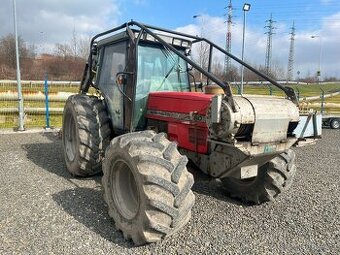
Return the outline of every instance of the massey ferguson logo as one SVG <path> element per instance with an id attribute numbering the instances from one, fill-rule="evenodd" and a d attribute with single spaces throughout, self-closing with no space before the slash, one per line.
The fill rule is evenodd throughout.
<path id="1" fill-rule="evenodd" d="M 148 110 L 147 113 L 147 115 L 155 115 L 157 116 L 171 118 L 183 121 L 188 121 L 205 122 L 206 120 L 206 116 L 200 115 L 196 113 L 184 113 L 172 112 L 162 111 L 152 110 Z"/>

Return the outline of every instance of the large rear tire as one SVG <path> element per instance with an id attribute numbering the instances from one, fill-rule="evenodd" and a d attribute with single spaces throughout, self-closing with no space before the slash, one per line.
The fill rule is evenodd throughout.
<path id="1" fill-rule="evenodd" d="M 63 116 L 63 128 L 62 135 L 64 155 L 67 168 L 70 173 L 75 176 L 80 176 L 84 177 L 93 175 L 101 171 L 101 166 L 106 147 L 108 146 L 111 136 L 111 130 L 108 116 L 106 110 L 104 101 L 101 100 L 94 96 L 90 96 L 78 94 L 69 97 L 65 104 Z"/>
<path id="2" fill-rule="evenodd" d="M 122 135 L 113 139 L 110 145 L 107 149 L 103 165 L 103 176 L 102 181 L 104 192 L 104 197 L 109 209 L 109 215 L 114 219 L 117 229 L 121 230 L 126 239 L 132 239 L 136 245 L 141 245 L 158 241 L 182 228 L 189 220 L 191 216 L 191 209 L 194 203 L 194 196 L 191 190 L 194 181 L 193 177 L 187 170 L 186 165 L 189 160 L 178 152 L 176 143 L 169 141 L 163 133 L 157 134 L 151 130 Z"/>
<path id="3" fill-rule="evenodd" d="M 295 152 L 290 149 L 288 151 L 281 154 L 268 162 L 260 168 L 257 176 L 249 180 L 240 180 L 235 178 L 229 177 L 222 179 L 225 188 L 230 195 L 245 202 L 251 202 L 256 204 L 260 204 L 268 201 L 272 201 L 281 193 L 289 189 L 291 185 L 296 172 L 295 159 Z"/>

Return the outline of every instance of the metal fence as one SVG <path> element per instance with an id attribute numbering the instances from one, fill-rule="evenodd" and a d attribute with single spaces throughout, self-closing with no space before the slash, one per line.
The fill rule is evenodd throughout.
<path id="1" fill-rule="evenodd" d="M 22 81 L 22 92 L 24 100 L 24 124 L 25 128 L 40 127 L 62 127 L 62 117 L 63 109 L 66 99 L 71 95 L 78 92 L 80 82 L 62 81 L 46 81 Z M 293 86 L 300 101 L 300 105 L 301 111 L 306 111 L 313 109 L 321 112 L 325 114 L 340 114 L 340 84 L 338 90 L 326 91 L 324 85 L 316 87 L 312 90 L 308 89 L 316 85 L 309 85 L 303 87 Z M 18 128 L 18 100 L 17 85 L 16 81 L 8 80 L 0 80 L 0 129 L 7 128 Z M 248 84 L 244 88 L 244 94 L 256 94 L 278 96 L 284 96 L 283 92 L 274 86 L 267 84 L 258 84 L 250 85 Z M 232 84 L 233 92 L 238 95 L 240 90 L 238 84 Z"/>
<path id="2" fill-rule="evenodd" d="M 49 81 L 22 81 L 22 92 L 24 100 L 24 120 L 25 128 L 38 127 L 61 127 L 62 121 L 62 116 L 64 104 L 67 98 L 78 91 L 79 86 L 79 82 L 61 81 Z M 18 125 L 18 94 L 16 81 L 6 80 L 0 80 L 0 128 L 16 128 Z"/>

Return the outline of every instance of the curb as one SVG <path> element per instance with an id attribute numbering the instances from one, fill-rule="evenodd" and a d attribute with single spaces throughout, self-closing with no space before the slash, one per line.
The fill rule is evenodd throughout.
<path id="1" fill-rule="evenodd" d="M 0 128 L 0 135 L 17 134 L 24 134 L 41 133 L 56 133 L 60 132 L 61 129 L 59 128 L 44 128 L 42 129 L 35 128 L 31 129 L 27 129 L 23 131 L 19 131 L 11 129 L 5 129 L 1 130 Z"/>

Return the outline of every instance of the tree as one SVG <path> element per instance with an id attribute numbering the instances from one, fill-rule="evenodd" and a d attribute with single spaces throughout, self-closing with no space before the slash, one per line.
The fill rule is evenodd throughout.
<path id="1" fill-rule="evenodd" d="M 66 59 L 66 58 L 71 56 L 71 47 L 67 44 L 56 43 L 55 46 L 55 55 L 59 57 L 61 57 L 65 59 Z"/>
<path id="2" fill-rule="evenodd" d="M 15 36 L 12 34 L 8 34 L 0 39 L 0 65 L 4 65 L 9 67 L 10 68 L 16 68 L 16 59 L 15 40 Z M 22 38 L 20 35 L 18 38 L 19 54 L 21 64 L 22 63 L 26 61 L 35 57 L 35 50 L 34 46 L 28 46 Z"/>
<path id="3" fill-rule="evenodd" d="M 82 36 L 78 36 L 75 31 L 74 29 L 72 35 L 72 36 L 69 42 L 63 44 L 59 43 L 55 43 L 55 55 L 60 56 L 58 57 L 63 57 L 64 59 L 72 57 L 76 59 L 80 58 L 84 60 L 87 60 L 90 50 L 90 38 L 87 38 Z"/>
<path id="4" fill-rule="evenodd" d="M 229 71 L 228 69 L 226 73 L 223 73 L 223 77 L 225 81 L 232 82 L 238 81 L 242 79 L 241 78 L 240 75 L 236 66 L 232 65 L 231 64 Z"/>
<path id="5" fill-rule="evenodd" d="M 13 79 L 17 76 L 15 75 L 16 63 L 16 54 L 15 37 L 12 33 L 7 35 L 0 38 L 0 77 L 9 79 Z M 34 60 L 36 53 L 35 54 L 36 49 L 34 45 L 29 45 L 23 40 L 21 36 L 18 36 L 18 43 L 20 62 L 20 67 L 22 71 L 22 78 L 26 79 L 30 77 L 33 70 L 33 66 Z"/>
<path id="6" fill-rule="evenodd" d="M 87 60 L 90 52 L 90 44 L 91 38 L 89 37 L 80 37 L 78 40 L 78 57 L 83 58 L 81 59 Z"/>

